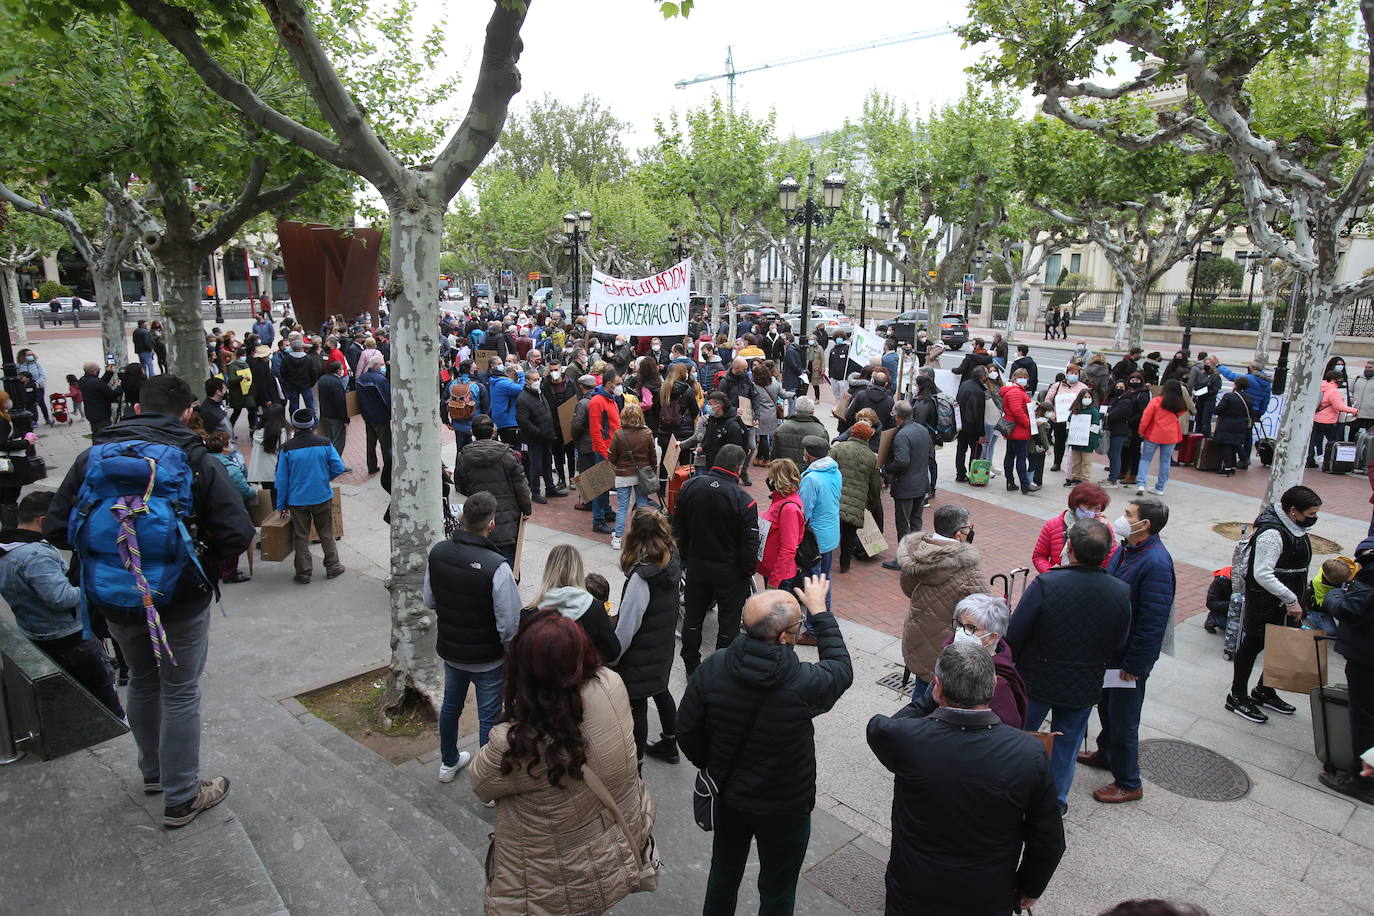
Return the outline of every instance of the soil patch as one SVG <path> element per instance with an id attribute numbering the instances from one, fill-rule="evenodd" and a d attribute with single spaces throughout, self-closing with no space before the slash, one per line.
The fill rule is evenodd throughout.
<path id="1" fill-rule="evenodd" d="M 1234 541 L 1238 541 L 1249 535 L 1253 522 L 1224 522 L 1213 525 L 1213 530 L 1220 535 Z M 1329 554 L 1342 554 L 1342 547 L 1335 542 L 1314 534 L 1309 536 L 1314 555 Z"/>
<path id="2" fill-rule="evenodd" d="M 381 706 L 386 687 L 387 669 L 381 668 L 299 696 L 299 700 L 309 711 L 394 763 L 401 763 L 438 750 L 439 743 L 437 719 L 425 703 L 410 704 L 387 725 Z M 459 725 L 460 736 L 476 731 L 475 701 L 465 704 Z"/>

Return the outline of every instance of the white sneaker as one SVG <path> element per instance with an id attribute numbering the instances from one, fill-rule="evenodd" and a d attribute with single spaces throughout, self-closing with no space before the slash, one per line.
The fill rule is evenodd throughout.
<path id="1" fill-rule="evenodd" d="M 1164 495 L 1164 489 L 1156 487 L 1153 491 L 1154 495 L 1160 496 Z"/>
<path id="2" fill-rule="evenodd" d="M 622 543 L 621 537 L 613 535 L 610 542 L 611 548 L 617 550 L 621 549 Z"/>
<path id="3" fill-rule="evenodd" d="M 1136 495 L 1144 495 L 1146 492 L 1146 488 L 1142 485 L 1138 485 L 1136 491 Z"/>
<path id="4" fill-rule="evenodd" d="M 483 806 L 487 808 L 494 809 L 497 803 L 495 799 L 483 802 Z"/>
<path id="5" fill-rule="evenodd" d="M 453 781 L 457 773 L 466 766 L 467 766 L 471 759 L 471 753 L 466 751 L 461 751 L 459 755 L 457 763 L 451 767 L 440 763 L 438 779 L 440 783 L 448 783 Z"/>

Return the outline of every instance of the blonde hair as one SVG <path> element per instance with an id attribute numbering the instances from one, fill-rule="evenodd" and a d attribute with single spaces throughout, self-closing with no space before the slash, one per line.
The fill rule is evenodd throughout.
<path id="1" fill-rule="evenodd" d="M 774 491 L 786 495 L 796 492 L 799 488 L 800 480 L 800 474 L 794 462 L 789 458 L 773 459 L 768 466 L 768 480 L 773 486 Z"/>
<path id="2" fill-rule="evenodd" d="M 856 422 L 861 421 L 867 421 L 873 430 L 877 430 L 881 428 L 876 411 L 871 408 L 862 408 L 855 414 Z"/>
<path id="3" fill-rule="evenodd" d="M 577 548 L 567 544 L 559 544 L 552 549 L 548 556 L 538 594 L 539 598 L 558 588 L 572 586 L 583 589 L 586 578 L 582 558 Z"/>
<path id="4" fill-rule="evenodd" d="M 628 403 L 620 410 L 620 419 L 622 428 L 634 429 L 645 427 L 644 415 L 640 406 L 636 404 Z"/>

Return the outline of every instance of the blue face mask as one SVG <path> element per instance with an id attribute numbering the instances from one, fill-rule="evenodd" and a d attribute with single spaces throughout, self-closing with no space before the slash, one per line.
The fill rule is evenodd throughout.
<path id="1" fill-rule="evenodd" d="M 1081 507 L 1076 507 L 1074 511 L 1077 518 L 1083 520 L 1094 519 L 1099 516 L 1099 512 L 1095 510 Z"/>
<path id="2" fill-rule="evenodd" d="M 383 366 L 379 367 L 378 371 L 383 375 L 387 375 L 387 368 L 384 364 Z"/>

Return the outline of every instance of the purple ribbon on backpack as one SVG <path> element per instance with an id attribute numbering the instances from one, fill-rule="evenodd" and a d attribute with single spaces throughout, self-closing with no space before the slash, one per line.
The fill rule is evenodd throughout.
<path id="1" fill-rule="evenodd" d="M 160 662 L 165 648 L 167 658 L 173 665 L 177 665 L 152 596 L 151 588 L 142 570 L 141 556 L 135 524 L 135 515 L 146 512 L 145 497 L 137 496 L 125 496 L 120 498 L 110 507 L 119 522 L 120 533 L 116 540 L 121 558 L 126 568 L 133 574 L 136 586 L 141 594 L 154 655 Z M 150 478 L 149 493 L 152 489 L 152 482 Z"/>

